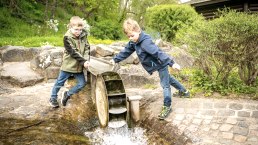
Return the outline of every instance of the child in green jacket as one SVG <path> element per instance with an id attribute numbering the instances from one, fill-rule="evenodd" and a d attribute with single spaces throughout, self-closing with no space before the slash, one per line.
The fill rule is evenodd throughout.
<path id="1" fill-rule="evenodd" d="M 68 91 L 64 91 L 62 94 L 61 102 L 63 106 L 66 106 L 67 101 L 69 100 L 72 95 L 78 92 L 83 89 L 86 84 L 86 82 L 85 77 L 83 72 L 83 68 L 87 68 L 89 65 L 89 56 L 90 46 L 87 39 L 87 33 L 85 29 L 84 28 L 84 24 L 83 19 L 77 16 L 73 16 L 70 20 L 70 22 L 68 28 L 69 28 L 65 35 L 63 39 L 65 51 L 64 50 L 63 60 L 60 71 L 59 75 L 52 89 L 51 97 L 50 98 L 49 102 L 52 107 L 59 107 L 59 105 L 57 101 L 57 95 L 60 89 L 64 84 L 69 77 L 73 76 L 77 80 L 77 84 L 69 90 Z"/>

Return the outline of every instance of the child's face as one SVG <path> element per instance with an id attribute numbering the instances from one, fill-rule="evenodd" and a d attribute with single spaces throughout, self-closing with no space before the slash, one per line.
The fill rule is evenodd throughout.
<path id="1" fill-rule="evenodd" d="M 74 26 L 71 28 L 70 29 L 73 35 L 77 37 L 82 33 L 82 28 L 83 30 L 82 26 Z"/>
<path id="2" fill-rule="evenodd" d="M 126 34 L 129 39 L 130 40 L 134 42 L 137 42 L 139 38 L 140 34 L 140 32 L 130 31 L 132 32 L 129 32 Z"/>

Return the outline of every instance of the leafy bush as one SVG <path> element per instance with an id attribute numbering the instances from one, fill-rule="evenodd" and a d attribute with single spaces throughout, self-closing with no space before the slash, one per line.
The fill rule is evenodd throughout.
<path id="1" fill-rule="evenodd" d="M 228 83 L 226 85 L 222 82 L 218 80 L 212 80 L 201 70 L 197 68 L 193 68 L 189 69 L 183 69 L 180 73 L 170 72 L 171 73 L 186 86 L 186 88 L 190 90 L 191 94 L 194 95 L 198 93 L 203 93 L 206 97 L 210 96 L 214 93 L 217 92 L 223 95 L 235 94 L 240 95 L 248 95 L 253 99 L 257 99 L 258 95 L 258 89 L 257 91 L 258 84 L 258 80 L 256 80 L 256 84 L 253 86 L 248 86 L 246 85 L 239 79 L 238 74 L 236 69 L 231 73 L 228 79 Z"/>
<path id="2" fill-rule="evenodd" d="M 101 21 L 100 21 L 96 23 L 92 26 L 91 30 L 91 34 L 95 37 L 101 39 L 109 39 L 116 40 L 120 39 L 122 34 L 123 34 L 122 31 L 122 26 L 117 22 L 110 20 L 103 20 Z"/>
<path id="3" fill-rule="evenodd" d="M 174 38 L 178 30 L 182 28 L 185 25 L 191 25 L 194 21 L 200 17 L 193 8 L 188 5 L 159 5 L 147 9 L 146 18 L 146 24 L 147 26 L 160 32 L 162 38 L 168 41 L 172 41 Z"/>
<path id="4" fill-rule="evenodd" d="M 237 68 L 239 76 L 243 82 L 247 85 L 255 85 L 258 73 L 258 56 L 257 58 L 258 50 L 258 27 L 257 23 L 258 19 L 258 15 L 253 15 L 246 13 L 237 12 L 232 10 L 225 10 L 220 13 L 220 17 L 216 19 L 206 22 L 200 22 L 197 26 L 189 28 L 189 32 L 180 35 L 186 37 L 179 37 L 192 47 L 192 54 L 196 56 L 199 65 L 202 69 L 206 76 L 213 81 L 223 82 L 224 85 L 228 84 L 228 79 L 232 71 Z"/>

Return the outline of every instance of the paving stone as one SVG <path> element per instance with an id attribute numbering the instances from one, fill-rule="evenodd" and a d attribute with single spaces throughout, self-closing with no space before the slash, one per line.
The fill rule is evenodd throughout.
<path id="1" fill-rule="evenodd" d="M 203 108 L 206 109 L 213 109 L 213 103 L 208 102 L 204 102 L 203 104 Z"/>
<path id="2" fill-rule="evenodd" d="M 222 124 L 219 129 L 221 130 L 219 131 L 227 131 L 232 130 L 230 129 L 234 126 L 233 125 L 227 124 Z"/>
<path id="3" fill-rule="evenodd" d="M 212 121 L 213 123 L 217 123 L 221 124 L 225 122 L 226 118 L 224 117 L 214 117 Z"/>
<path id="4" fill-rule="evenodd" d="M 173 120 L 172 124 L 175 126 L 179 126 L 181 122 L 182 121 L 177 120 Z"/>
<path id="5" fill-rule="evenodd" d="M 204 119 L 202 123 L 205 125 L 209 125 L 211 122 L 212 121 L 208 119 Z"/>
<path id="6" fill-rule="evenodd" d="M 242 143 L 246 141 L 247 137 L 245 136 L 239 135 L 235 135 L 234 138 L 235 141 L 240 142 Z"/>
<path id="7" fill-rule="evenodd" d="M 250 104 L 246 104 L 244 107 L 244 109 L 251 110 L 255 110 L 256 105 Z"/>
<path id="8" fill-rule="evenodd" d="M 227 118 L 226 123 L 230 124 L 234 124 L 232 125 L 237 124 L 237 119 L 235 118 Z"/>
<path id="9" fill-rule="evenodd" d="M 256 107 L 256 110 L 258 110 L 258 104 Z"/>
<path id="10" fill-rule="evenodd" d="M 227 103 L 223 103 L 219 102 L 214 104 L 214 108 L 226 108 L 227 107 Z"/>
<path id="11" fill-rule="evenodd" d="M 187 108 L 186 110 L 185 108 L 185 112 L 188 114 L 192 114 L 194 115 L 198 114 L 199 110 L 197 109 L 191 109 Z"/>
<path id="12" fill-rule="evenodd" d="M 176 108 L 174 111 L 175 113 L 182 114 L 184 113 L 184 108 Z"/>
<path id="13" fill-rule="evenodd" d="M 219 116 L 234 116 L 235 115 L 235 111 L 231 110 L 219 110 L 217 114 Z"/>
<path id="14" fill-rule="evenodd" d="M 202 103 L 198 102 L 192 102 L 191 104 L 191 108 L 201 108 L 202 107 Z"/>
<path id="15" fill-rule="evenodd" d="M 257 142 L 258 141 L 258 137 L 256 136 L 252 136 L 248 137 L 247 141 L 253 142 Z"/>
<path id="16" fill-rule="evenodd" d="M 198 126 L 196 125 L 189 125 L 191 126 L 187 127 L 188 130 L 193 133 L 197 131 L 198 130 Z"/>
<path id="17" fill-rule="evenodd" d="M 198 125 L 200 125 L 202 123 L 202 119 L 198 119 L 197 118 L 193 119 L 192 123 Z"/>
<path id="18" fill-rule="evenodd" d="M 239 121 L 238 124 L 239 127 L 248 128 L 249 128 L 249 124 L 245 121 Z"/>
<path id="19" fill-rule="evenodd" d="M 232 144 L 232 140 L 228 139 L 221 139 L 219 140 L 220 144 L 220 145 L 224 144 L 222 145 L 231 145 Z"/>
<path id="20" fill-rule="evenodd" d="M 175 119 L 176 120 L 182 121 L 185 117 L 185 115 L 180 114 L 176 114 Z"/>
<path id="21" fill-rule="evenodd" d="M 178 126 L 179 132 L 181 135 L 187 127 L 186 125 L 180 125 Z"/>
<path id="22" fill-rule="evenodd" d="M 233 133 L 229 132 L 222 132 L 222 138 L 229 139 L 233 139 Z"/>
<path id="23" fill-rule="evenodd" d="M 216 130 L 218 129 L 220 125 L 215 123 L 214 123 L 212 124 L 211 125 L 211 129 Z"/>
<path id="24" fill-rule="evenodd" d="M 199 112 L 203 115 L 207 115 L 208 117 L 208 115 L 212 116 L 216 114 L 216 111 L 214 110 L 202 110 Z"/>
<path id="25" fill-rule="evenodd" d="M 250 117 L 250 114 L 252 113 L 245 111 L 238 111 L 237 114 L 239 117 Z"/>
<path id="26" fill-rule="evenodd" d="M 203 118 L 204 119 L 210 120 L 213 119 L 213 116 L 208 116 L 204 115 Z"/>
<path id="27" fill-rule="evenodd" d="M 256 130 L 250 130 L 249 133 L 250 136 L 258 136 L 258 131 Z"/>
<path id="28" fill-rule="evenodd" d="M 219 135 L 219 131 L 217 130 L 215 130 L 211 132 L 211 136 L 216 137 Z"/>
<path id="29" fill-rule="evenodd" d="M 177 108 L 181 108 L 182 107 L 187 108 L 191 108 L 191 102 L 185 101 L 181 101 L 183 102 L 177 102 L 175 106 Z"/>
<path id="30" fill-rule="evenodd" d="M 233 133 L 236 134 L 245 136 L 248 135 L 249 131 L 249 129 L 241 127 L 235 126 L 233 128 Z"/>
<path id="31" fill-rule="evenodd" d="M 250 130 L 258 130 L 258 124 L 251 124 L 249 127 Z"/>
<path id="32" fill-rule="evenodd" d="M 206 127 L 202 128 L 202 130 L 206 132 L 210 131 L 210 127 Z"/>
<path id="33" fill-rule="evenodd" d="M 253 111 L 252 114 L 253 119 L 254 118 L 258 118 L 258 111 Z"/>
<path id="34" fill-rule="evenodd" d="M 242 110 L 243 109 L 243 105 L 238 103 L 230 103 L 229 106 L 230 109 L 237 110 Z"/>
<path id="35" fill-rule="evenodd" d="M 187 114 L 186 116 L 185 114 L 185 119 L 190 120 L 191 120 L 193 119 L 193 115 Z"/>
<path id="36" fill-rule="evenodd" d="M 236 117 L 237 121 L 246 121 L 246 118 L 244 117 L 238 117 L 237 119 Z"/>
<path id="37" fill-rule="evenodd" d="M 184 120 L 183 119 L 182 124 L 187 125 L 191 123 L 189 120 Z"/>

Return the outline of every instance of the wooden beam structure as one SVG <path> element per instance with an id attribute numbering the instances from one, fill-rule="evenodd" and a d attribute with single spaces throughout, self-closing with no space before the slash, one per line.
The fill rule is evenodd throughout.
<path id="1" fill-rule="evenodd" d="M 219 10 L 218 9 L 222 10 L 224 8 L 228 8 L 233 9 L 239 12 L 243 12 L 258 13 L 258 0 L 192 0 L 188 2 L 187 3 L 194 7 L 196 11 L 200 14 L 201 14 L 207 19 L 211 19 L 216 18 L 216 17 L 215 13 Z"/>

